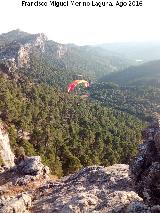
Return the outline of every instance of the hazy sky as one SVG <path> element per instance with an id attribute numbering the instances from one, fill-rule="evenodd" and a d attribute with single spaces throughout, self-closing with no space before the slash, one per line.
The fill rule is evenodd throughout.
<path id="1" fill-rule="evenodd" d="M 21 7 L 21 0 L 0 0 L 0 34 L 18 28 L 24 31 L 32 33 L 44 32 L 48 37 L 48 38 L 61 43 L 75 43 L 80 45 L 87 44 L 93 44 L 109 42 L 134 41 L 160 40 L 160 0 L 143 0 L 143 7 L 112 7 L 114 8 L 108 7 L 101 8 L 95 7 L 78 7 L 56 8 L 51 6 L 45 7 Z M 113 4 L 117 0 L 111 0 Z M 49 0 L 45 0 L 49 3 Z M 103 0 L 96 0 L 101 1 Z"/>

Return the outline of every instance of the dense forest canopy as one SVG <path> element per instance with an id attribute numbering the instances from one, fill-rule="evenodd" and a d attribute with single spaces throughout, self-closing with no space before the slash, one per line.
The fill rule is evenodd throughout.
<path id="1" fill-rule="evenodd" d="M 117 109 L 135 116 L 144 121 L 148 121 L 148 122 L 152 120 L 152 115 L 155 111 L 160 113 L 160 88 L 155 86 L 148 85 L 144 86 L 138 85 L 140 86 L 134 85 L 130 86 L 130 85 L 119 86 L 118 84 L 112 83 L 106 83 L 108 82 L 104 83 L 94 84 L 90 89 L 90 97 L 95 100 L 99 101 L 104 106 L 113 107 L 111 108 Z"/>
<path id="2" fill-rule="evenodd" d="M 137 146 L 140 142 L 140 132 L 143 126 L 142 122 L 134 117 L 116 110 L 111 109 L 104 107 L 97 103 L 91 102 L 88 100 L 84 100 L 79 97 L 60 92 L 60 91 L 49 86 L 41 84 L 35 84 L 32 82 L 27 80 L 20 84 L 13 81 L 5 79 L 1 76 L 0 81 L 0 92 L 1 96 L 0 101 L 0 113 L 1 118 L 8 126 L 12 143 L 12 146 L 14 150 L 21 146 L 24 147 L 25 153 L 28 155 L 41 155 L 44 162 L 51 167 L 53 173 L 59 176 L 75 171 L 83 166 L 97 164 L 106 166 L 115 163 L 128 163 L 131 157 L 135 155 L 137 148 Z M 19 131 L 29 135 L 29 139 L 24 137 L 19 137 Z"/>

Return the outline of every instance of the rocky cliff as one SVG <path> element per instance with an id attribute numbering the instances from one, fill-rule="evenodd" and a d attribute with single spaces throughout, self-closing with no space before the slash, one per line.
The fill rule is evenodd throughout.
<path id="1" fill-rule="evenodd" d="M 131 179 L 128 176 L 128 165 L 119 164 L 105 168 L 96 166 L 87 167 L 75 174 L 63 178 L 59 180 L 55 180 L 50 176 L 48 176 L 48 170 L 41 164 L 39 159 L 35 158 L 29 158 L 24 160 L 21 164 L 11 170 L 4 172 L 0 175 L 0 190 L 1 194 L 0 205 L 0 212 L 7 213 L 14 212 L 18 213 L 25 212 L 42 212 L 46 213 L 53 212 L 61 213 L 94 212 L 127 212 L 127 209 L 131 209 L 140 208 L 144 208 L 142 200 L 132 189 Z"/>
<path id="2" fill-rule="evenodd" d="M 95 166 L 87 167 L 74 174 L 65 177 L 61 179 L 55 179 L 55 177 L 49 175 L 49 168 L 42 165 L 40 157 L 26 157 L 17 165 L 11 169 L 3 172 L 0 175 L 0 212 L 5 213 L 15 212 L 16 213 L 28 212 L 37 213 L 48 213 L 52 212 L 63 213 L 105 213 L 110 212 L 129 213 L 133 212 L 154 213 L 160 212 L 160 186 L 159 182 L 160 178 L 160 129 L 159 122 L 158 120 L 145 129 L 142 133 L 144 141 L 140 146 L 138 156 L 133 161 L 130 166 L 122 164 L 117 164 L 109 167 Z"/>
<path id="3" fill-rule="evenodd" d="M 139 150 L 138 156 L 136 158 L 132 163 L 130 166 L 131 178 L 132 178 L 134 187 L 137 193 L 143 198 L 145 203 L 149 205 L 160 205 L 160 121 L 159 116 L 158 116 L 155 122 L 154 122 L 146 129 L 142 132 L 143 140 L 144 140 L 143 144 L 140 145 Z M 160 206 L 159 208 L 159 213 L 160 211 Z"/>
<path id="4" fill-rule="evenodd" d="M 47 39 L 47 38 L 44 34 L 40 33 L 38 34 L 32 35 L 28 34 L 24 35 L 21 39 L 17 34 L 17 39 L 16 37 L 9 42 L 7 44 L 7 42 L 1 46 L 0 47 L 0 73 L 4 74 L 11 77 L 15 74 L 15 70 L 19 68 L 29 68 L 30 64 L 30 56 L 33 51 L 38 51 L 36 50 L 43 52 L 44 50 L 45 42 Z"/>
<path id="5" fill-rule="evenodd" d="M 9 168 L 14 166 L 15 165 L 14 162 L 14 155 L 12 151 L 10 146 L 9 139 L 5 126 L 0 121 L 0 154 L 1 164 L 5 165 L 4 166 Z"/>
<path id="6" fill-rule="evenodd" d="M 35 194 L 36 199 L 33 203 L 33 212 L 48 212 L 67 213 L 71 212 L 75 213 L 80 212 L 109 212 L 113 211 L 118 212 L 123 211 L 132 202 L 140 202 L 143 200 L 131 189 L 131 181 L 128 175 L 128 165 L 117 164 L 106 168 L 97 166 L 89 167 L 85 168 L 79 172 L 73 175 L 66 177 L 60 181 L 54 182 L 51 181 L 43 187 L 38 189 Z"/>

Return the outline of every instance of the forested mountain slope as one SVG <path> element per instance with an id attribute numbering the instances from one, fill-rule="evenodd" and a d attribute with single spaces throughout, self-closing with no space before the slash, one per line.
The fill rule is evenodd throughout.
<path id="1" fill-rule="evenodd" d="M 152 118 L 152 113 L 156 112 L 160 112 L 160 60 L 156 60 L 158 61 L 153 61 L 149 62 L 139 65 L 130 67 L 116 73 L 112 73 L 105 76 L 100 79 L 99 83 L 92 85 L 90 89 L 91 98 L 100 101 L 103 105 L 129 113 L 135 116 L 144 121 L 148 121 Z"/>
<path id="2" fill-rule="evenodd" d="M 0 79 L 0 118 L 7 124 L 12 144 L 11 144 L 14 150 L 18 149 L 22 146 L 24 148 L 27 155 L 41 155 L 44 162 L 49 165 L 52 171 L 59 176 L 73 172 L 84 166 L 96 164 L 105 165 L 109 165 L 117 162 L 127 163 L 130 159 L 136 153 L 137 147 L 140 141 L 140 132 L 143 125 L 139 120 L 127 114 L 101 106 L 100 104 L 96 103 L 63 93 L 52 87 L 45 85 L 36 84 L 29 80 L 19 81 L 10 80 L 2 77 Z"/>
<path id="3" fill-rule="evenodd" d="M 108 73 L 120 70 L 129 66 L 130 62 L 119 57 L 114 55 L 111 51 L 107 51 L 97 47 L 87 46 L 82 46 L 60 44 L 53 41 L 49 41 L 43 33 L 34 35 L 19 31 L 20 30 L 15 30 L 8 33 L 0 35 L 0 60 L 10 60 L 14 59 L 20 72 L 22 72 L 33 78 L 37 81 L 42 81 L 48 84 L 61 87 L 66 87 L 67 84 L 79 75 L 82 75 L 83 78 L 92 80 L 93 81 L 99 78 Z"/>
<path id="4" fill-rule="evenodd" d="M 0 117 L 6 124 L 10 133 L 10 137 L 12 141 L 12 146 L 15 152 L 23 147 L 27 155 L 40 155 L 45 163 L 50 166 L 53 173 L 59 176 L 71 173 L 78 170 L 82 167 L 95 164 L 107 166 L 116 163 L 128 163 L 132 157 L 136 154 L 137 146 L 140 142 L 140 133 L 145 121 L 148 119 L 148 114 L 153 112 L 152 107 L 152 100 L 154 105 L 158 104 L 157 95 L 159 92 L 146 88 L 145 93 L 139 89 L 128 89 L 120 87 L 108 88 L 107 84 L 97 84 L 91 83 L 89 90 L 90 96 L 85 100 L 81 97 L 74 94 L 66 94 L 67 85 L 75 78 L 80 75 L 86 79 L 93 82 L 104 75 L 108 72 L 118 71 L 118 69 L 128 66 L 127 62 L 114 55 L 111 51 L 102 51 L 100 48 L 87 46 L 81 47 L 74 45 L 63 45 L 52 41 L 48 41 L 44 34 L 31 35 L 19 31 L 15 31 L 1 36 L 0 61 Z M 131 80 L 135 82 L 140 78 L 133 75 Z M 147 71 L 150 79 L 150 68 Z M 146 108 L 147 115 L 143 115 Z M 131 84 L 128 77 L 126 81 Z M 142 72 L 141 76 L 147 76 Z M 122 71 L 116 74 L 121 75 Z M 155 92 L 153 97 L 151 92 Z"/>
<path id="5" fill-rule="evenodd" d="M 89 46 L 64 45 L 59 44 L 58 49 L 57 48 L 57 44 L 51 41 L 48 41 L 46 46 L 46 50 L 47 58 L 48 58 L 52 59 L 50 60 L 52 63 L 53 54 L 54 56 L 56 51 L 58 53 L 57 57 L 59 61 L 63 64 L 66 69 L 79 74 L 87 75 L 92 79 L 100 78 L 102 76 L 108 73 L 116 71 L 122 69 L 130 64 L 129 61 L 125 60 L 120 57 L 116 56 L 110 51 L 103 50 L 102 48 Z"/>
<path id="6" fill-rule="evenodd" d="M 117 109 L 135 116 L 144 121 L 150 121 L 151 117 L 154 112 L 159 112 L 160 114 L 160 88 L 155 86 L 143 86 L 139 85 L 133 86 L 128 85 L 124 86 L 121 86 L 117 84 L 109 83 L 105 82 L 107 83 L 101 83 L 92 85 L 90 89 L 90 98 L 92 98 L 95 100 L 99 101 L 104 106 L 113 107 L 111 108 Z"/>

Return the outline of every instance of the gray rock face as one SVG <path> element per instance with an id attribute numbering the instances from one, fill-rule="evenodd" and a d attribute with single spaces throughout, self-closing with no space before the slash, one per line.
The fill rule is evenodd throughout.
<path id="1" fill-rule="evenodd" d="M 63 57 L 67 52 L 67 47 L 65 45 L 59 44 L 57 48 L 57 58 L 59 58 L 59 59 Z"/>
<path id="2" fill-rule="evenodd" d="M 19 213 L 27 213 L 31 212 L 36 213 L 50 213 L 54 212 L 61 213 L 108 213 L 110 212 L 129 213 L 151 213 L 159 211 L 159 206 L 150 207 L 144 204 L 142 199 L 133 191 L 132 187 L 131 180 L 128 176 L 128 165 L 118 164 L 106 168 L 97 166 L 94 166 L 85 168 L 73 175 L 68 176 L 58 181 L 46 180 L 42 176 L 35 180 L 36 176 L 28 175 L 22 175 L 26 172 L 32 174 L 33 170 L 22 170 L 20 174 L 15 169 L 9 170 L 0 176 L 0 212 L 8 213 L 12 212 Z M 19 175 L 20 179 L 24 178 L 24 180 L 29 178 L 25 186 L 15 185 L 13 183 L 16 175 Z M 26 194 L 20 192 L 18 196 L 14 194 L 21 189 L 26 190 Z M 36 172 L 37 175 L 40 172 Z"/>
<path id="3" fill-rule="evenodd" d="M 19 174 L 17 175 L 19 176 L 15 175 L 16 176 L 12 179 L 12 183 L 15 185 L 17 185 L 21 186 L 26 185 L 31 182 L 35 181 L 41 177 L 45 178 L 47 179 L 50 172 L 49 167 L 45 166 L 42 164 L 40 156 L 35 156 L 33 157 L 25 157 L 25 159 L 20 162 L 13 170 L 15 174 Z"/>
<path id="4" fill-rule="evenodd" d="M 17 61 L 17 63 L 18 67 L 22 67 L 26 66 L 29 67 L 30 57 L 30 55 L 33 50 L 34 49 L 38 49 L 42 51 L 43 53 L 44 49 L 44 43 L 47 39 L 47 37 L 43 34 L 42 33 L 40 34 L 34 35 L 34 37 L 31 41 L 26 43 L 27 44 L 21 44 L 18 51 L 18 56 L 16 57 Z"/>
<path id="5" fill-rule="evenodd" d="M 38 187 L 39 187 L 40 184 L 44 184 L 49 176 L 48 177 L 49 172 L 49 168 L 41 163 L 41 159 L 38 155 L 34 157 L 27 157 L 18 165 L 1 173 L 0 174 L 0 213 L 29 213 L 30 211 L 32 200 L 32 194 L 34 193 L 34 189 Z"/>
<path id="6" fill-rule="evenodd" d="M 139 152 L 137 157 L 130 166 L 130 171 L 134 186 L 137 193 L 144 199 L 145 203 L 149 204 L 150 205 L 160 205 L 160 133 L 159 120 L 156 120 L 158 121 L 151 125 L 145 130 L 143 132 L 144 143 L 139 147 Z"/>
<path id="7" fill-rule="evenodd" d="M 3 162 L 4 165 L 9 168 L 14 166 L 15 165 L 14 162 L 14 155 L 12 151 L 11 150 L 10 144 L 9 142 L 9 138 L 4 126 L 0 121 L 0 157 Z"/>
<path id="8" fill-rule="evenodd" d="M 45 167 L 41 162 L 41 160 L 40 156 L 35 156 L 31 157 L 27 157 L 22 161 L 21 162 L 21 163 L 17 165 L 17 169 L 19 172 L 20 173 L 24 175 L 34 175 L 32 176 L 40 175 L 49 174 L 49 169 L 46 165 Z"/>
<path id="9" fill-rule="evenodd" d="M 37 157 L 26 157 L 26 159 L 18 165 L 12 168 L 5 171 L 2 171 L 0 174 L 0 194 L 1 192 L 1 187 L 10 185 L 14 187 L 20 187 L 18 186 L 25 187 L 29 184 L 33 184 L 37 182 L 42 180 L 46 182 L 49 178 L 49 175 L 50 171 L 48 167 L 43 165 L 39 156 L 35 156 Z"/>
<path id="10" fill-rule="evenodd" d="M 51 182 L 39 189 L 36 193 L 35 200 L 33 208 L 33 212 L 44 212 L 48 213 L 52 212 L 63 213 L 83 213 L 92 212 L 96 213 L 105 212 L 105 213 L 113 211 L 116 212 L 120 212 L 132 202 L 141 202 L 142 200 L 131 188 L 131 184 L 130 179 L 128 176 L 128 165 L 118 164 L 107 168 L 101 167 L 88 167 L 75 174 L 70 176 L 63 179 L 59 182 Z"/>
<path id="11" fill-rule="evenodd" d="M 36 50 L 43 52 L 44 50 L 45 40 L 46 42 L 47 38 L 44 34 L 40 33 L 41 34 L 29 35 L 28 35 L 22 39 L 20 39 L 17 41 L 15 40 L 8 44 L 7 44 L 2 48 L 0 48 L 0 73 L 4 73 L 2 74 L 7 75 L 10 77 L 14 77 L 12 76 L 17 75 L 15 71 L 18 68 L 23 68 L 21 67 L 29 68 L 30 66 L 30 56 L 33 51 Z M 18 78 L 18 76 L 15 77 Z"/>
<path id="12" fill-rule="evenodd" d="M 8 200 L 2 201 L 1 199 L 0 204 L 0 213 L 29 213 L 29 211 L 28 211 L 31 206 L 31 196 L 29 194 L 23 193 L 20 195 L 15 197 Z"/>

